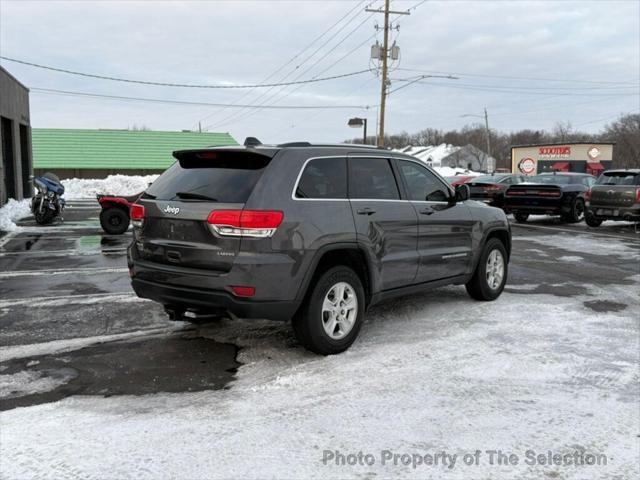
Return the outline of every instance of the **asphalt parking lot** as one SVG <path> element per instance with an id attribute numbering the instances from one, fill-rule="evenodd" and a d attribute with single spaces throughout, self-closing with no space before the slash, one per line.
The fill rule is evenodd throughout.
<path id="1" fill-rule="evenodd" d="M 310 476 L 328 478 L 350 476 L 425 476 L 434 472 L 404 465 L 345 466 L 322 463 L 323 450 L 358 451 L 446 449 L 452 451 L 498 448 L 524 451 L 525 447 L 562 452 L 574 447 L 605 454 L 608 464 L 580 468 L 536 465 L 457 467 L 449 472 L 451 478 L 508 474 L 526 478 L 631 478 L 638 474 L 640 427 L 638 365 L 640 361 L 640 235 L 631 224 L 605 224 L 597 230 L 541 217 L 513 228 L 513 253 L 505 295 L 488 305 L 471 301 L 461 287 L 450 287 L 393 301 L 372 310 L 356 344 L 348 353 L 330 358 L 315 357 L 297 346 L 288 325 L 264 321 L 222 321 L 203 326 L 168 321 L 159 305 L 136 298 L 131 290 L 126 265 L 127 236 L 109 236 L 100 232 L 96 202 L 71 201 L 63 223 L 41 228 L 28 219 L 20 223 L 23 230 L 0 237 L 0 422 L 1 472 L 9 478 L 39 475 L 59 478 L 136 472 L 138 477 L 207 476 L 219 477 Z M 216 444 L 216 458 L 206 457 L 209 446 Z"/>

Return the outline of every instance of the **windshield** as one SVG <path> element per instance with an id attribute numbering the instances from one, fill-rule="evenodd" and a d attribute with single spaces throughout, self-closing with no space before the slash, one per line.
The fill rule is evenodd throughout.
<path id="1" fill-rule="evenodd" d="M 537 175 L 527 178 L 526 183 L 553 184 L 561 184 L 580 183 L 577 179 L 573 179 L 571 176 L 565 175 Z"/>
<path id="2" fill-rule="evenodd" d="M 162 200 L 199 201 L 212 201 L 226 203 L 245 203 L 268 163 L 268 158 L 256 156 L 234 155 L 233 158 L 200 159 L 191 157 L 175 163 L 160 176 L 147 190 L 145 197 Z"/>
<path id="3" fill-rule="evenodd" d="M 635 173 L 631 172 L 611 172 L 609 173 L 605 173 L 598 178 L 596 184 L 599 185 L 631 185 L 635 186 L 640 185 L 640 174 Z"/>

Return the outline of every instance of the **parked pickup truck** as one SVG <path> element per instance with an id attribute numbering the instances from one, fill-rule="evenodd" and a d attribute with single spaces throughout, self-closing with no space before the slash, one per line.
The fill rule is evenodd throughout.
<path id="1" fill-rule="evenodd" d="M 599 227 L 604 220 L 631 221 L 640 223 L 640 169 L 629 169 L 625 170 L 610 170 L 603 173 L 597 180 L 596 184 L 589 189 L 585 196 L 585 222 L 592 227 Z"/>

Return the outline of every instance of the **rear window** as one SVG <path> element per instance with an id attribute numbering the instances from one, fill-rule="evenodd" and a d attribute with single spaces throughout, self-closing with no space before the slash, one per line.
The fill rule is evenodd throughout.
<path id="1" fill-rule="evenodd" d="M 527 178 L 526 182 L 532 183 L 545 184 L 561 184 L 580 183 L 580 181 L 575 179 L 570 176 L 566 175 L 555 175 L 538 175 Z"/>
<path id="2" fill-rule="evenodd" d="M 602 174 L 597 180 L 596 184 L 601 185 L 628 185 L 635 186 L 640 185 L 640 174 L 629 172 L 611 172 Z"/>
<path id="3" fill-rule="evenodd" d="M 147 189 L 145 197 L 162 200 L 201 201 L 214 201 L 224 203 L 245 203 L 270 160 L 267 156 L 241 152 L 203 152 L 178 156 L 181 159 L 168 169 Z"/>

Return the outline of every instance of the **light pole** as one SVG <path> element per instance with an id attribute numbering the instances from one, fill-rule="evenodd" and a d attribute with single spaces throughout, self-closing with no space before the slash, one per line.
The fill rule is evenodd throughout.
<path id="1" fill-rule="evenodd" d="M 368 119 L 364 118 L 355 117 L 348 120 L 348 126 L 354 128 L 358 128 L 363 127 L 363 144 L 367 144 L 367 120 Z"/>
<path id="2" fill-rule="evenodd" d="M 485 122 L 486 139 L 487 147 L 487 152 L 490 157 L 491 155 L 491 149 L 490 132 L 488 120 L 488 115 L 486 107 L 484 109 L 484 115 L 472 114 L 465 114 L 460 116 L 463 117 L 469 117 L 484 118 Z"/>
<path id="3" fill-rule="evenodd" d="M 488 120 L 488 115 L 486 107 L 484 109 L 484 115 L 473 114 L 469 114 L 461 115 L 461 117 L 469 117 L 484 118 L 485 122 L 486 139 L 487 151 L 488 157 L 491 157 L 491 147 L 490 132 Z"/>

